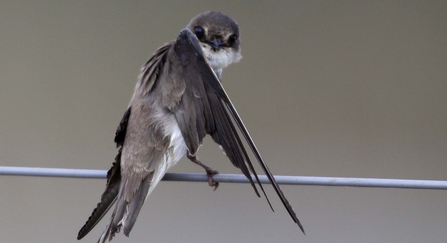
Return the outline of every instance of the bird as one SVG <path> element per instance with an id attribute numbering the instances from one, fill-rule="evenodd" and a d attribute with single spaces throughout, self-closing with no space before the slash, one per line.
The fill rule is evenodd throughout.
<path id="1" fill-rule="evenodd" d="M 209 135 L 222 149 L 230 161 L 246 176 L 258 197 L 260 197 L 256 184 L 261 190 L 272 210 L 273 209 L 242 141 L 235 127 L 239 129 L 292 219 L 304 234 L 304 229 L 292 208 L 260 154 L 241 119 L 221 84 L 222 70 L 229 65 L 237 62 L 242 58 L 240 44 L 240 33 L 238 23 L 224 13 L 209 10 L 194 17 L 176 39 L 161 46 L 142 67 L 131 101 L 116 130 L 114 141 L 118 149 L 118 153 L 107 175 L 106 188 L 99 202 L 84 226 L 80 229 L 77 239 L 81 239 L 92 230 L 115 203 L 115 207 L 110 220 L 98 242 L 111 241 L 116 234 L 123 230 L 124 235 L 129 236 L 145 200 L 168 170 L 184 156 L 204 168 L 208 176 L 208 184 L 215 189 L 220 185 L 212 179 L 219 172 L 199 161 L 197 154 L 205 136 Z"/>

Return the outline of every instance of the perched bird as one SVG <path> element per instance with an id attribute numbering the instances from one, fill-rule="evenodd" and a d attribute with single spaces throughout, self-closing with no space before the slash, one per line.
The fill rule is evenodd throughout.
<path id="1" fill-rule="evenodd" d="M 266 197 L 266 195 L 236 129 L 234 122 L 240 130 L 290 215 L 304 233 L 302 225 L 260 155 L 240 118 L 221 85 L 222 69 L 241 59 L 240 48 L 239 27 L 235 21 L 223 13 L 210 11 L 197 15 L 180 34 L 177 39 L 160 47 L 146 63 L 143 67 L 129 105 L 116 131 L 115 141 L 119 150 L 112 167 L 108 172 L 106 189 L 101 197 L 101 201 L 78 234 L 78 239 L 83 238 L 101 219 L 116 201 L 116 205 L 110 221 L 98 242 L 110 241 L 122 228 L 126 237 L 130 233 L 145 200 L 170 167 L 174 165 L 185 155 L 192 161 L 205 169 L 209 179 L 209 185 L 217 188 L 218 184 L 211 177 L 218 172 L 199 161 L 196 154 L 205 136 L 209 134 L 222 149 L 234 166 L 238 167 L 250 182 L 258 196 L 260 196 L 251 175 L 252 174 Z"/>

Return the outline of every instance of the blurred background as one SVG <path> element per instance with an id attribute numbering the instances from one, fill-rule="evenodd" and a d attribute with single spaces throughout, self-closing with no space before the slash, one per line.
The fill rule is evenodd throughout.
<path id="1" fill-rule="evenodd" d="M 195 15 L 207 10 L 223 11 L 240 24 L 243 60 L 222 72 L 224 85 L 272 172 L 278 175 L 327 176 L 447 180 L 447 1 L 211 1 L 207 3 L 200 1 L 2 1 L 0 8 L 0 165 L 96 169 L 109 169 L 117 151 L 113 142 L 115 130 L 130 100 L 140 68 L 157 48 L 176 37 Z M 306 229 L 306 237 L 293 222 L 270 186 L 267 190 L 276 212 L 271 212 L 264 198 L 257 198 L 249 184 L 222 184 L 214 193 L 207 183 L 161 182 L 146 202 L 129 239 L 119 234 L 112 242 L 341 242 L 444 242 L 447 237 L 447 191 L 430 190 L 382 189 L 299 186 L 281 186 Z M 0 180 L 0 241 L 5 243 L 26 242 L 76 242 L 77 233 L 99 200 L 106 180 L 2 176 Z M 208 138 L 198 154 L 201 160 L 222 173 L 240 173 Z M 183 158 L 171 172 L 204 172 L 200 168 Z M 109 214 L 82 242 L 96 242 L 109 218 Z"/>

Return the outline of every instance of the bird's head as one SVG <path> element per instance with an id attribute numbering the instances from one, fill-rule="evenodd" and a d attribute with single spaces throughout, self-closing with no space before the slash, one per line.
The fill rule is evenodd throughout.
<path id="1" fill-rule="evenodd" d="M 222 69 L 234 62 L 238 62 L 242 57 L 240 53 L 240 41 L 239 28 L 236 22 L 231 18 L 224 14 L 219 12 L 209 11 L 200 14 L 191 20 L 191 21 L 187 27 L 191 32 L 195 34 L 199 41 L 203 51 L 214 71 L 221 72 Z"/>

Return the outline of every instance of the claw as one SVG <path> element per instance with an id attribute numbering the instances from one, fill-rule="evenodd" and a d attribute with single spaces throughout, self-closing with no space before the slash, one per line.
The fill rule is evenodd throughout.
<path id="1" fill-rule="evenodd" d="M 218 188 L 219 184 L 219 182 L 215 182 L 213 179 L 213 175 L 215 175 L 219 173 L 217 170 L 211 168 L 207 168 L 206 171 L 206 172 L 208 176 L 208 183 L 210 187 L 214 187 L 213 191 L 214 191 Z"/>
<path id="2" fill-rule="evenodd" d="M 213 179 L 213 175 L 215 175 L 219 173 L 218 171 L 206 165 L 199 161 L 197 157 L 194 155 L 189 155 L 189 154 L 187 155 L 188 159 L 189 159 L 196 164 L 200 165 L 203 169 L 204 168 L 207 174 L 208 178 L 208 183 L 210 187 L 214 187 L 214 191 L 218 188 L 219 184 L 219 183 L 214 181 Z"/>

